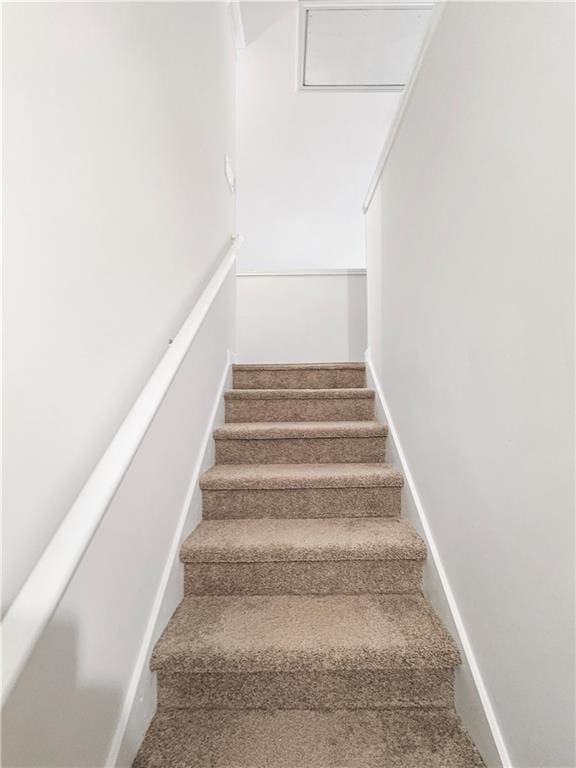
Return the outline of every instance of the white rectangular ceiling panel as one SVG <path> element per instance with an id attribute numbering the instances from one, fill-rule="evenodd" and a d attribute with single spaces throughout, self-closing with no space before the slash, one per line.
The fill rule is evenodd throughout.
<path id="1" fill-rule="evenodd" d="M 384 7 L 304 8 L 303 59 L 301 87 L 321 88 L 372 89 L 400 89 L 407 83 L 429 20 L 431 6 L 409 6 Z"/>

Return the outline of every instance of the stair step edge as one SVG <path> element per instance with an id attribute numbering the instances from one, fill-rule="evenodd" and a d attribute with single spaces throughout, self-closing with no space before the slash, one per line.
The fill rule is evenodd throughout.
<path id="1" fill-rule="evenodd" d="M 260 489 L 293 490 L 311 488 L 321 489 L 336 488 L 355 488 L 394 487 L 401 488 L 404 484 L 404 477 L 394 466 L 385 464 L 364 464 L 344 463 L 340 464 L 250 464 L 218 465 L 206 471 L 200 476 L 199 485 L 202 490 L 256 490 Z"/>
<path id="2" fill-rule="evenodd" d="M 245 422 L 227 423 L 214 430 L 213 436 L 215 440 L 263 440 L 316 439 L 363 438 L 386 437 L 388 433 L 388 427 L 372 420 L 365 421 L 285 422 Z"/>
<path id="3" fill-rule="evenodd" d="M 444 669 L 459 666 L 461 659 L 458 648 L 422 595 L 390 595 L 268 596 L 185 597 L 156 646 L 151 661 L 152 670 L 177 671 L 187 674 L 200 674 L 210 672 L 226 673 L 303 672 L 315 670 L 330 672 L 387 669 Z"/>
<path id="4" fill-rule="evenodd" d="M 264 547 L 248 551 L 241 551 L 231 548 L 228 552 L 224 549 L 218 550 L 209 550 L 192 547 L 186 547 L 181 550 L 180 557 L 181 562 L 186 563 L 236 564 L 265 563 L 358 562 L 417 562 L 426 560 L 426 553 L 407 547 L 403 551 L 399 549 L 379 552 L 369 550 L 364 553 L 333 549 L 328 547 L 317 552 L 299 552 L 292 556 L 284 555 L 280 552 L 268 550 Z"/>
<path id="5" fill-rule="evenodd" d="M 422 561 L 426 559 L 427 549 L 423 540 L 407 521 L 392 519 L 333 518 L 242 520 L 203 520 L 181 546 L 180 558 L 183 563 L 346 562 L 360 561 L 367 562 Z"/>
<path id="6" fill-rule="evenodd" d="M 330 389 L 235 389 L 227 390 L 224 394 L 225 400 L 314 400 L 365 399 L 375 400 L 375 391 L 364 388 L 332 388 Z"/>

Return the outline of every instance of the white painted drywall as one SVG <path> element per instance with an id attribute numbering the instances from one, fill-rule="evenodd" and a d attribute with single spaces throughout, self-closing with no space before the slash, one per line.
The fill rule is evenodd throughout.
<path id="1" fill-rule="evenodd" d="M 201 520 L 201 495 L 197 484 L 200 471 L 213 463 L 212 428 L 223 421 L 223 389 L 227 381 L 235 315 L 235 280 L 233 268 L 219 291 L 62 600 L 3 710 L 2 765 L 44 768 L 130 768 L 156 706 L 155 680 L 148 667 L 153 646 L 182 597 L 182 574 L 178 555 L 182 538 Z"/>
<path id="2" fill-rule="evenodd" d="M 240 273 L 237 280 L 237 333 L 236 350 L 238 362 L 289 362 L 316 362 L 362 361 L 366 344 L 366 274 L 360 270 L 359 273 L 321 274 L 310 275 L 293 273 L 264 275 Z"/>
<path id="3" fill-rule="evenodd" d="M 297 89 L 298 4 L 294 2 L 242 2 L 247 47 L 238 54 L 238 226 L 245 239 L 239 257 L 239 269 L 247 271 L 275 271 L 279 270 L 361 268 L 365 266 L 363 227 L 360 206 L 378 154 L 382 138 L 392 119 L 399 98 L 399 94 L 302 92 Z"/>
<path id="4" fill-rule="evenodd" d="M 17 3 L 4 5 L 4 409 L 4 555 L 3 608 L 9 605 L 220 260 L 234 227 L 234 201 L 224 176 L 224 153 L 234 159 L 234 55 L 229 15 L 226 3 Z"/>
<path id="5" fill-rule="evenodd" d="M 574 741 L 574 11 L 570 3 L 448 3 L 424 60 L 368 215 L 368 340 L 371 355 L 510 758 L 514 767 L 567 768 L 576 764 Z"/>
<path id="6" fill-rule="evenodd" d="M 396 426 L 385 397 L 382 385 L 376 374 L 371 356 L 366 354 L 366 372 L 367 386 L 375 390 L 375 408 L 376 418 L 389 426 L 386 451 L 386 460 L 401 470 L 404 476 L 404 485 L 402 489 L 402 517 L 411 523 L 424 539 L 428 550 L 423 570 L 423 593 L 457 644 L 461 654 L 461 663 L 455 671 L 454 694 L 456 709 L 466 728 L 489 768 L 511 768 L 510 762 L 499 755 L 498 733 L 493 732 L 493 715 L 490 705 L 486 706 L 482 681 L 478 684 L 477 664 L 456 603 L 424 508 L 421 501 L 415 481 L 396 430 Z"/>

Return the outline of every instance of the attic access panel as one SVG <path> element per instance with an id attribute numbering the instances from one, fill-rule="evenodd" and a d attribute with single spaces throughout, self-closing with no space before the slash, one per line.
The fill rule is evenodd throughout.
<path id="1" fill-rule="evenodd" d="M 431 5 L 389 5 L 334 7 L 312 7 L 312 3 L 301 7 L 301 33 L 299 86 L 304 89 L 365 90 L 402 90 L 409 78 L 430 17 Z"/>

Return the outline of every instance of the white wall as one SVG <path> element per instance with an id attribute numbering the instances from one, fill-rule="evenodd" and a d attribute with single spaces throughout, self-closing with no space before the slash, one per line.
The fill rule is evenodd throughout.
<path id="1" fill-rule="evenodd" d="M 154 644 L 181 599 L 183 582 L 179 554 L 181 540 L 201 519 L 201 495 L 197 484 L 199 473 L 213 463 L 212 427 L 223 421 L 223 392 L 228 376 L 228 360 L 233 338 L 235 306 L 235 281 L 233 268 L 221 287 L 146 434 L 62 600 L 28 662 L 2 712 L 2 765 L 6 768 L 21 766 L 40 768 L 130 768 L 156 706 L 155 680 L 148 667 Z"/>
<path id="2" fill-rule="evenodd" d="M 353 272 L 305 274 L 291 273 L 263 275 L 246 273 L 237 275 L 237 361 L 246 363 L 251 362 L 272 363 L 362 361 L 366 347 L 366 276 L 364 271 Z"/>
<path id="3" fill-rule="evenodd" d="M 504 742 L 513 767 L 566 768 L 576 764 L 574 741 L 574 132 L 574 9 L 565 3 L 448 3 L 428 50 L 368 214 L 368 334 L 370 354 L 383 391 Z"/>
<path id="4" fill-rule="evenodd" d="M 298 3 L 294 2 L 242 2 L 248 46 L 239 54 L 238 81 L 238 211 L 239 231 L 246 237 L 239 258 L 239 268 L 244 271 L 363 268 L 365 264 L 363 229 L 360 207 L 384 134 L 389 126 L 399 98 L 398 94 L 327 92 L 303 92 L 297 90 Z"/>
<path id="5" fill-rule="evenodd" d="M 4 608 L 9 605 L 219 261 L 233 229 L 233 200 L 224 178 L 224 152 L 234 158 L 234 75 L 231 33 L 226 3 L 17 3 L 4 5 L 4 333 Z"/>

